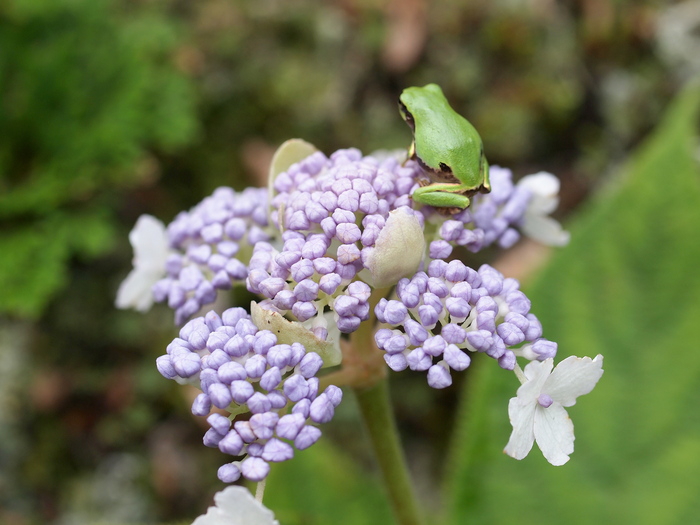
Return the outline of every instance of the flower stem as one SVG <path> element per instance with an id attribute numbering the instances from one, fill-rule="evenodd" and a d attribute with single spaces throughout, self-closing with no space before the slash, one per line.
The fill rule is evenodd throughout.
<path id="1" fill-rule="evenodd" d="M 402 451 L 389 397 L 388 380 L 384 378 L 371 388 L 355 391 L 362 416 L 369 433 L 371 442 L 381 471 L 384 483 L 386 487 L 397 525 L 417 525 L 421 523 L 404 455 Z"/>

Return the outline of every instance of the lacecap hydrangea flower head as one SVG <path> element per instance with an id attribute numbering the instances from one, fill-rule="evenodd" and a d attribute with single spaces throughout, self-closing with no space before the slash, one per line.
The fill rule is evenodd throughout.
<path id="1" fill-rule="evenodd" d="M 135 249 L 135 268 L 120 288 L 118 306 L 146 309 L 152 301 L 167 303 L 182 329 L 155 364 L 163 376 L 201 389 L 191 408 L 194 415 L 206 417 L 210 427 L 203 443 L 235 458 L 221 467 L 217 475 L 224 482 L 264 480 L 273 464 L 289 459 L 321 438 L 320 425 L 329 422 L 342 398 L 341 386 L 364 387 L 381 378 L 387 369 L 399 372 L 408 369 L 425 373 L 428 386 L 443 389 L 476 358 L 492 358 L 501 369 L 514 371 L 521 385 L 507 409 L 514 431 L 504 452 L 520 460 L 536 441 L 551 464 L 564 464 L 573 450 L 573 426 L 564 409 L 593 388 L 602 373 L 602 358 L 567 358 L 552 371 L 558 344 L 545 338 L 543 329 L 519 283 L 486 264 L 475 269 L 453 256 L 457 247 L 475 253 L 491 245 L 509 249 L 523 233 L 550 245 L 566 245 L 569 236 L 549 214 L 557 207 L 559 180 L 549 173 L 537 173 L 514 182 L 510 169 L 491 166 L 489 193 L 469 192 L 469 207 L 448 210 L 415 202 L 411 194 L 426 184 L 426 164 L 414 153 L 411 159 L 391 154 L 364 155 L 357 149 L 341 149 L 328 156 L 300 139 L 283 143 L 272 161 L 268 188 L 250 188 L 240 192 L 221 187 L 189 211 L 178 214 L 167 227 L 152 218 L 141 218 L 129 237 Z M 220 312 L 208 309 L 221 292 L 240 284 L 260 297 L 249 310 L 233 307 Z M 370 334 L 359 346 L 353 338 Z M 517 360 L 529 363 L 522 371 Z"/>

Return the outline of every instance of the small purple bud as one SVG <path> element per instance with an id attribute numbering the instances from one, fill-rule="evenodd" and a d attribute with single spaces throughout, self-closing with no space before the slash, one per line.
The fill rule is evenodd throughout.
<path id="1" fill-rule="evenodd" d="M 295 303 L 292 307 L 292 312 L 299 321 L 302 322 L 306 321 L 316 315 L 317 311 L 315 303 L 311 301 L 306 302 L 299 302 Z"/>
<path id="2" fill-rule="evenodd" d="M 442 329 L 441 334 L 444 340 L 448 343 L 455 344 L 459 344 L 463 343 L 466 339 L 467 333 L 461 326 L 454 324 L 446 324 Z"/>
<path id="3" fill-rule="evenodd" d="M 252 415 L 249 421 L 252 430 L 258 438 L 263 440 L 270 439 L 273 435 L 274 428 L 280 418 L 275 412 L 266 412 L 264 413 L 259 413 Z M 269 417 L 274 415 L 274 419 Z"/>
<path id="4" fill-rule="evenodd" d="M 311 446 L 319 439 L 321 435 L 321 430 L 314 426 L 307 425 L 299 432 L 294 441 L 295 447 L 299 450 L 303 450 Z"/>
<path id="5" fill-rule="evenodd" d="M 365 283 L 361 281 L 354 281 L 347 286 L 347 292 L 349 295 L 358 299 L 362 302 L 368 301 L 371 295 L 371 287 Z"/>
<path id="6" fill-rule="evenodd" d="M 280 462 L 291 459 L 294 454 L 292 447 L 288 444 L 272 437 L 264 446 L 262 457 L 265 460 L 271 462 Z"/>
<path id="7" fill-rule="evenodd" d="M 410 340 L 410 343 L 415 346 L 419 346 L 428 339 L 429 335 L 428 331 L 419 323 L 412 319 L 408 319 L 404 324 L 404 329 Z"/>
<path id="8" fill-rule="evenodd" d="M 322 394 L 312 401 L 310 408 L 310 419 L 316 423 L 324 423 L 328 422 L 333 418 L 334 412 L 334 406 L 325 394 Z"/>
<path id="9" fill-rule="evenodd" d="M 254 378 L 256 379 L 261 377 L 265 371 L 267 367 L 267 359 L 261 355 L 255 354 L 246 360 L 244 367 L 246 371 L 249 378 Z"/>
<path id="10" fill-rule="evenodd" d="M 467 354 L 451 343 L 446 349 L 443 355 L 446 363 L 454 370 L 459 371 L 465 370 L 470 365 L 471 359 Z"/>
<path id="11" fill-rule="evenodd" d="M 491 266 L 487 265 L 483 265 L 479 268 L 478 272 L 482 279 L 482 286 L 487 289 L 489 295 L 495 296 L 501 293 L 503 286 L 503 275 Z"/>
<path id="12" fill-rule="evenodd" d="M 295 374 L 288 378 L 284 383 L 283 389 L 284 393 L 292 402 L 296 402 L 308 396 L 309 392 L 309 385 L 307 380 L 302 375 Z"/>
<path id="13" fill-rule="evenodd" d="M 341 316 L 349 316 L 353 315 L 355 309 L 359 303 L 359 299 L 346 295 L 341 295 L 335 299 L 333 306 L 334 311 Z"/>
<path id="14" fill-rule="evenodd" d="M 241 463 L 241 473 L 248 480 L 256 482 L 262 481 L 269 474 L 270 468 L 268 463 L 262 459 L 257 457 L 248 457 Z"/>
<path id="15" fill-rule="evenodd" d="M 427 376 L 428 385 L 436 389 L 444 389 L 452 384 L 452 379 L 449 371 L 447 367 L 441 364 L 437 364 L 430 367 Z"/>
<path id="16" fill-rule="evenodd" d="M 236 280 L 245 280 L 248 276 L 248 269 L 243 262 L 237 259 L 230 259 L 226 264 L 224 270 L 229 275 L 231 279 Z"/>
<path id="17" fill-rule="evenodd" d="M 208 391 L 209 396 L 211 400 L 212 404 L 218 408 L 225 408 L 231 403 L 232 399 L 232 395 L 230 389 L 225 385 L 221 383 L 214 383 L 209 386 Z"/>
<path id="18" fill-rule="evenodd" d="M 224 351 L 229 355 L 233 357 L 241 357 L 247 354 L 251 349 L 251 347 L 245 339 L 240 335 L 235 335 L 227 341 L 223 348 Z"/>
<path id="19" fill-rule="evenodd" d="M 525 340 L 525 336 L 523 333 L 514 323 L 505 322 L 498 325 L 497 330 L 498 335 L 503 339 L 504 343 L 508 346 L 513 346 L 521 343 Z"/>
<path id="20" fill-rule="evenodd" d="M 234 308 L 230 308 L 224 311 L 222 315 L 222 320 L 225 325 L 230 326 L 235 326 L 240 319 L 247 318 L 248 315 L 244 308 L 236 307 Z"/>
<path id="21" fill-rule="evenodd" d="M 178 375 L 172 363 L 170 355 L 165 355 L 159 356 L 156 360 L 156 366 L 158 370 L 164 377 L 168 379 L 172 379 Z"/>
<path id="22" fill-rule="evenodd" d="M 212 448 L 216 448 L 221 440 L 222 440 L 224 436 L 218 433 L 214 428 L 209 428 L 211 429 L 207 430 L 203 437 L 203 444 L 208 447 Z"/>
<path id="23" fill-rule="evenodd" d="M 447 344 L 443 337 L 439 335 L 428 338 L 423 345 L 423 351 L 427 354 L 431 356 L 438 357 L 442 355 L 447 345 Z"/>
<path id="24" fill-rule="evenodd" d="M 241 455 L 243 449 L 244 443 L 242 439 L 235 430 L 230 430 L 226 435 L 218 444 L 219 449 L 224 453 L 229 454 L 235 456 Z"/>
<path id="25" fill-rule="evenodd" d="M 193 402 L 191 410 L 193 415 L 202 416 L 206 416 L 210 412 L 211 408 L 211 401 L 208 395 L 202 393 L 198 394 Z"/>
<path id="26" fill-rule="evenodd" d="M 486 354 L 493 358 L 498 359 L 503 356 L 506 351 L 506 346 L 502 339 L 498 335 L 494 335 L 493 338 L 494 344 L 490 348 L 486 350 Z"/>
<path id="27" fill-rule="evenodd" d="M 187 378 L 192 376 L 200 371 L 201 361 L 199 355 L 195 353 L 189 353 L 185 354 L 180 354 L 171 358 L 171 361 L 174 369 L 180 377 Z"/>
<path id="28" fill-rule="evenodd" d="M 275 366 L 281 369 L 289 365 L 292 354 L 291 346 L 286 344 L 278 344 L 270 348 L 267 354 L 267 361 L 270 366 Z"/>
<path id="29" fill-rule="evenodd" d="M 440 278 L 444 276 L 447 264 L 444 260 L 437 259 L 431 261 L 428 267 L 428 276 L 433 277 Z"/>
<path id="30" fill-rule="evenodd" d="M 273 333 L 268 330 L 260 330 L 255 336 L 255 341 L 253 345 L 253 349 L 256 354 L 262 355 L 266 355 L 271 347 L 277 343 L 277 337 Z"/>
<path id="31" fill-rule="evenodd" d="M 318 295 L 319 285 L 314 281 L 310 279 L 305 279 L 297 284 L 294 290 L 294 294 L 297 300 L 306 302 L 307 301 L 312 301 L 316 299 Z"/>
<path id="32" fill-rule="evenodd" d="M 330 273 L 334 271 L 336 265 L 336 261 L 329 257 L 321 257 L 314 259 L 313 264 L 315 269 L 319 274 L 324 275 Z"/>
<path id="33" fill-rule="evenodd" d="M 470 313 L 471 311 L 471 307 L 468 302 L 468 301 L 460 297 L 448 297 L 445 301 L 445 306 L 453 321 L 463 322 Z"/>
<path id="34" fill-rule="evenodd" d="M 202 391 L 207 392 L 209 388 L 212 384 L 219 383 L 218 376 L 216 370 L 204 367 L 203 368 L 199 378 Z"/>
<path id="35" fill-rule="evenodd" d="M 506 301 L 511 312 L 518 313 L 522 315 L 526 315 L 529 311 L 531 306 L 530 300 L 526 297 L 524 293 L 520 291 L 516 291 L 511 293 L 506 296 Z"/>
<path id="36" fill-rule="evenodd" d="M 218 349 L 223 349 L 226 344 L 230 338 L 227 334 L 223 332 L 216 331 L 214 332 L 210 333 L 205 347 L 211 351 Z"/>
<path id="37" fill-rule="evenodd" d="M 249 335 L 255 335 L 258 331 L 258 329 L 253 322 L 249 319 L 241 319 L 236 323 L 235 327 L 237 334 L 242 336 Z"/>
<path id="38" fill-rule="evenodd" d="M 432 329 L 436 324 L 439 319 L 439 313 L 431 306 L 427 305 L 423 305 L 418 308 L 418 312 L 421 323 L 424 327 L 428 329 Z"/>
<path id="39" fill-rule="evenodd" d="M 422 348 L 416 348 L 410 352 L 406 358 L 408 365 L 411 370 L 418 371 L 424 371 L 429 369 L 432 365 L 432 357 L 425 353 Z"/>
<path id="40" fill-rule="evenodd" d="M 427 289 L 438 297 L 443 298 L 448 297 L 450 290 L 442 280 L 438 278 L 430 277 L 427 284 Z"/>
<path id="41" fill-rule="evenodd" d="M 534 314 L 528 313 L 526 319 L 530 322 L 525 332 L 526 340 L 530 341 L 534 341 L 542 336 L 543 331 L 542 326 L 540 322 Z"/>
<path id="42" fill-rule="evenodd" d="M 304 378 L 308 379 L 316 375 L 323 365 L 323 360 L 316 352 L 310 352 L 304 356 L 298 366 L 299 375 L 300 373 Z"/>
<path id="43" fill-rule="evenodd" d="M 539 339 L 534 342 L 532 346 L 532 350 L 538 355 L 537 359 L 542 361 L 548 358 L 554 358 L 556 355 L 558 347 L 557 343 L 546 339 Z"/>
<path id="44" fill-rule="evenodd" d="M 343 244 L 338 247 L 337 252 L 337 259 L 341 264 L 346 265 L 350 264 L 359 259 L 361 255 L 359 248 L 354 244 Z"/>
<path id="45" fill-rule="evenodd" d="M 261 456 L 263 449 L 263 445 L 256 440 L 256 441 L 250 444 L 246 448 L 247 456 L 259 458 Z"/>
<path id="46" fill-rule="evenodd" d="M 482 312 L 477 315 L 476 324 L 479 330 L 486 330 L 494 334 L 496 330 L 495 319 L 496 314 L 490 310 Z"/>
<path id="47" fill-rule="evenodd" d="M 305 397 L 297 402 L 292 409 L 292 414 L 299 414 L 303 416 L 305 420 L 309 417 L 310 408 L 311 400 Z"/>
<path id="48" fill-rule="evenodd" d="M 253 414 L 259 414 L 265 412 L 271 411 L 271 403 L 268 398 L 264 394 L 260 392 L 256 392 L 248 399 L 247 404 Z"/>
<path id="49" fill-rule="evenodd" d="M 246 370 L 240 363 L 234 361 L 230 361 L 220 366 L 217 371 L 218 378 L 222 382 L 230 385 L 233 381 L 240 380 L 246 380 L 248 376 Z"/>
<path id="50" fill-rule="evenodd" d="M 361 232 L 359 228 L 356 224 L 352 223 L 342 223 L 337 225 L 336 230 L 336 236 L 341 243 L 345 244 L 349 244 L 354 243 L 360 240 L 361 236 Z"/>
<path id="51" fill-rule="evenodd" d="M 393 337 L 394 333 L 389 329 L 385 328 L 381 328 L 375 332 L 375 341 L 379 349 L 383 349 L 387 341 Z"/>
<path id="52" fill-rule="evenodd" d="M 276 427 L 276 434 L 282 438 L 291 440 L 295 439 L 304 425 L 306 419 L 302 414 L 294 413 L 281 417 Z"/>
<path id="53" fill-rule="evenodd" d="M 312 377 L 307 380 L 307 384 L 309 385 L 309 392 L 307 396 L 308 399 L 313 400 L 317 397 L 320 381 L 318 377 Z"/>
<path id="54" fill-rule="evenodd" d="M 548 394 L 544 393 L 542 393 L 537 399 L 538 404 L 544 408 L 547 408 L 552 405 L 553 401 L 553 400 Z"/>
<path id="55" fill-rule="evenodd" d="M 324 393 L 333 405 L 335 408 L 339 405 L 342 400 L 343 396 L 342 390 L 338 387 L 334 385 L 329 385 L 324 391 Z"/>
<path id="56" fill-rule="evenodd" d="M 240 479 L 241 474 L 240 470 L 236 464 L 232 462 L 232 463 L 225 464 L 220 467 L 217 472 L 217 476 L 222 482 L 227 483 L 233 483 Z"/>
<path id="57" fill-rule="evenodd" d="M 420 303 L 421 295 L 418 286 L 414 284 L 407 284 L 404 288 L 398 295 L 402 302 L 409 308 L 415 308 Z"/>
<path id="58" fill-rule="evenodd" d="M 285 285 L 284 279 L 272 277 L 260 281 L 259 287 L 260 293 L 266 297 L 271 299 L 275 297 L 278 293 L 284 289 Z"/>
<path id="59" fill-rule="evenodd" d="M 359 317 L 355 316 L 350 316 L 348 317 L 339 317 L 336 323 L 338 328 L 340 332 L 345 333 L 351 333 L 358 329 L 362 321 Z"/>
<path id="60" fill-rule="evenodd" d="M 492 333 L 487 330 L 476 330 L 467 332 L 467 339 L 469 343 L 472 347 L 478 351 L 483 352 L 487 351 L 494 344 Z"/>
<path id="61" fill-rule="evenodd" d="M 445 269 L 445 279 L 451 282 L 457 283 L 465 280 L 467 275 L 467 268 L 462 262 L 457 260 L 454 260 L 449 263 Z"/>
<path id="62" fill-rule="evenodd" d="M 444 240 L 449 241 L 455 241 L 458 239 L 461 232 L 464 228 L 464 224 L 460 221 L 454 220 L 447 220 L 440 226 L 440 235 Z"/>
<path id="63" fill-rule="evenodd" d="M 394 354 L 403 352 L 407 348 L 408 344 L 407 337 L 403 334 L 396 334 L 384 342 L 383 349 L 389 354 Z"/>
<path id="64" fill-rule="evenodd" d="M 329 237 L 334 237 L 336 233 L 337 225 L 336 221 L 331 217 L 327 217 L 321 221 L 321 227 L 325 235 Z"/>
<path id="65" fill-rule="evenodd" d="M 231 383 L 230 391 L 231 389 L 232 398 L 237 404 L 241 405 L 247 402 L 251 397 L 254 393 L 254 389 L 252 385 L 248 382 L 243 380 L 236 380 Z"/>
<path id="66" fill-rule="evenodd" d="M 319 288 L 324 292 L 329 295 L 333 295 L 338 287 L 342 283 L 342 278 L 338 274 L 334 273 L 329 273 L 321 277 L 319 281 Z"/>
<path id="67" fill-rule="evenodd" d="M 269 392 L 273 390 L 280 384 L 282 379 L 281 374 L 279 368 L 273 366 L 273 367 L 267 370 L 262 376 L 260 380 L 260 386 L 265 390 Z"/>
<path id="68" fill-rule="evenodd" d="M 514 353 L 510 350 L 506 350 L 502 356 L 498 358 L 498 363 L 501 368 L 508 370 L 512 370 L 515 366 L 516 362 L 516 358 Z"/>
<path id="69" fill-rule="evenodd" d="M 221 318 L 215 311 L 211 310 L 204 317 L 204 321 L 207 326 L 211 331 L 216 331 L 219 327 L 223 326 L 223 322 Z"/>
<path id="70" fill-rule="evenodd" d="M 208 424 L 209 423 L 210 427 L 223 436 L 226 435 L 231 427 L 231 421 L 226 417 L 222 415 L 217 413 L 212 413 L 207 419 Z"/>
<path id="71" fill-rule="evenodd" d="M 530 323 L 528 319 L 524 316 L 513 312 L 506 313 L 505 319 L 504 319 L 506 323 L 511 323 L 518 327 L 523 333 L 527 332 Z"/>
<path id="72" fill-rule="evenodd" d="M 429 254 L 431 259 L 444 259 L 450 256 L 453 249 L 449 242 L 442 240 L 438 240 L 430 243 L 429 250 Z"/>
<path id="73" fill-rule="evenodd" d="M 394 300 L 390 300 L 386 305 L 384 312 L 384 316 L 387 323 L 391 324 L 396 325 L 402 324 L 406 318 L 407 314 L 408 314 L 406 306 L 402 303 L 398 301 Z"/>
<path id="74" fill-rule="evenodd" d="M 387 364 L 392 370 L 396 372 L 400 372 L 404 370 L 408 367 L 408 363 L 406 357 L 401 353 L 396 354 L 385 354 L 384 359 Z"/>
<path id="75" fill-rule="evenodd" d="M 313 276 L 315 271 L 314 266 L 312 261 L 308 259 L 302 259 L 294 264 L 290 269 L 292 277 L 296 282 L 300 282 L 304 280 Z"/>
<path id="76" fill-rule="evenodd" d="M 257 437 L 253 431 L 250 425 L 249 421 L 236 421 L 233 426 L 235 430 L 243 440 L 246 443 L 252 443 L 257 440 Z"/>
<path id="77" fill-rule="evenodd" d="M 312 260 L 324 256 L 327 250 L 329 245 L 326 237 L 314 236 L 304 244 L 301 254 L 304 259 Z"/>
<path id="78" fill-rule="evenodd" d="M 277 390 L 268 393 L 267 397 L 271 404 L 273 410 L 278 410 L 284 408 L 287 404 L 287 399 L 282 392 Z"/>
<path id="79" fill-rule="evenodd" d="M 194 291 L 200 283 L 205 279 L 199 267 L 191 264 L 181 270 L 179 277 L 179 282 L 185 291 Z M 210 254 L 211 253 L 206 253 L 206 257 L 204 257 L 202 261 L 196 261 L 205 264 Z M 211 251 L 208 245 L 204 245 L 199 247 Z"/>
<path id="80" fill-rule="evenodd" d="M 173 283 L 169 289 L 168 300 L 168 306 L 171 308 L 179 308 L 186 302 L 187 296 L 185 291 L 178 283 Z"/>
<path id="81" fill-rule="evenodd" d="M 190 325 L 189 333 L 186 340 L 189 342 L 193 349 L 197 350 L 201 350 L 206 347 L 206 343 L 210 333 L 210 330 L 205 323 L 203 318 L 200 317 L 188 322 L 186 326 Z"/>

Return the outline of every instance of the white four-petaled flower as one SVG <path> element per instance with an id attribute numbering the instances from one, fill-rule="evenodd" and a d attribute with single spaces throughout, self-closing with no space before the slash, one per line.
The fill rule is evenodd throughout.
<path id="1" fill-rule="evenodd" d="M 508 410 L 513 430 L 504 452 L 516 459 L 522 459 L 529 453 L 535 440 L 548 462 L 557 466 L 565 464 L 574 449 L 574 439 L 573 424 L 564 407 L 574 406 L 577 397 L 589 393 L 594 387 L 602 375 L 603 356 L 599 355 L 592 359 L 588 357 L 580 358 L 573 356 L 566 358 L 552 371 L 553 359 L 549 358 L 541 362 L 532 361 L 524 369 L 525 382 L 518 388 L 517 397 L 510 399 Z"/>
<path id="2" fill-rule="evenodd" d="M 192 525 L 279 525 L 278 521 L 274 519 L 274 514 L 260 502 L 256 500 L 245 487 L 232 485 L 215 494 L 214 499 L 216 506 L 208 508 L 207 513 L 196 518 Z"/>
<path id="3" fill-rule="evenodd" d="M 139 311 L 147 311 L 153 303 L 152 286 L 165 274 L 165 265 L 169 252 L 166 231 L 162 222 L 149 215 L 141 215 L 129 235 L 129 239 L 134 251 L 133 269 L 119 287 L 115 306 L 122 309 L 133 308 Z"/>

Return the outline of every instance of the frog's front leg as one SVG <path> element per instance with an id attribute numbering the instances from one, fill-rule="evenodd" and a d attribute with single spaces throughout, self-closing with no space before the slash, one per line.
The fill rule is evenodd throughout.
<path id="1" fill-rule="evenodd" d="M 456 208 L 461 210 L 469 206 L 470 200 L 468 196 L 464 194 L 472 189 L 467 186 L 462 184 L 442 183 L 434 183 L 422 186 L 416 189 L 410 197 L 416 202 L 438 208 Z"/>

